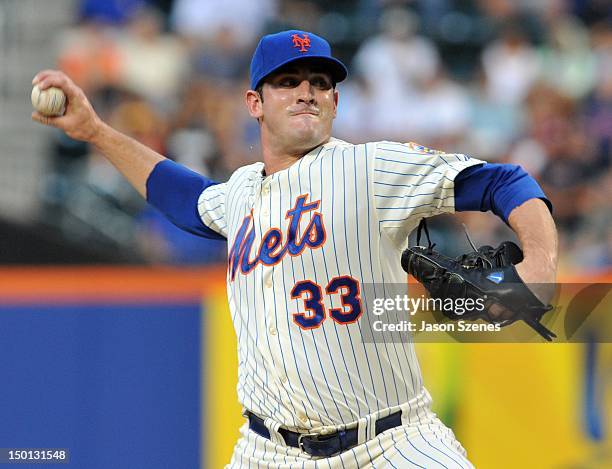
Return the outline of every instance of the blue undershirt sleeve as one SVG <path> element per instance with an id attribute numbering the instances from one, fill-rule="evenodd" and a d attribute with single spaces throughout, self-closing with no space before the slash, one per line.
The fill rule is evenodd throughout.
<path id="1" fill-rule="evenodd" d="M 224 237 L 204 224 L 201 219 L 198 212 L 198 200 L 202 192 L 208 187 L 219 183 L 217 183 L 168 159 L 157 164 L 149 176 L 146 183 L 147 193 L 147 201 L 161 212 L 174 224 L 180 228 L 195 235 L 212 239 L 225 239 Z"/>
<path id="2" fill-rule="evenodd" d="M 455 211 L 492 211 L 507 223 L 508 217 L 513 209 L 530 199 L 537 198 L 543 200 L 552 213 L 552 205 L 537 182 L 519 166 L 507 164 L 486 164 L 469 167 L 460 172 L 455 179 Z"/>

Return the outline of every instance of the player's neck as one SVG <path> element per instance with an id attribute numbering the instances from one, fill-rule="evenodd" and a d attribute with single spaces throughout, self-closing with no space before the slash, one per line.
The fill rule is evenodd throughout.
<path id="1" fill-rule="evenodd" d="M 303 155 L 271 155 L 267 158 L 264 154 L 264 175 L 268 176 L 279 171 L 281 171 L 288 168 L 299 160 Z"/>

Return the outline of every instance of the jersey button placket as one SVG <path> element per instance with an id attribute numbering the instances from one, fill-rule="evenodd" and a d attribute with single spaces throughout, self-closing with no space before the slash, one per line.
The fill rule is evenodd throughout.
<path id="1" fill-rule="evenodd" d="M 262 188 L 262 200 L 261 215 L 264 216 L 269 216 L 269 211 L 267 197 L 269 194 L 270 190 L 269 183 L 265 183 Z"/>

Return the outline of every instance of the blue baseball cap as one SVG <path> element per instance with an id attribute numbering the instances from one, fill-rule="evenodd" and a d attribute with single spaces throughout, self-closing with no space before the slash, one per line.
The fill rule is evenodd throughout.
<path id="1" fill-rule="evenodd" d="M 288 63 L 304 59 L 315 60 L 327 67 L 336 83 L 340 82 L 347 77 L 347 69 L 343 63 L 331 55 L 331 47 L 326 40 L 312 33 L 299 30 L 289 30 L 264 36 L 260 41 L 253 55 L 250 68 L 251 89 L 255 90 L 264 78 Z"/>

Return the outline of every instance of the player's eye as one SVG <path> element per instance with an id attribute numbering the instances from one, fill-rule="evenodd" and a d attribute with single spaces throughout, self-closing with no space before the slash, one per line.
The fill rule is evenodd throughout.
<path id="1" fill-rule="evenodd" d="M 327 77 L 323 76 L 314 76 L 310 81 L 311 85 L 319 89 L 323 90 L 327 90 L 332 88 L 332 84 L 331 82 Z"/>
<path id="2" fill-rule="evenodd" d="M 295 87 L 299 84 L 297 79 L 294 77 L 282 77 L 278 82 L 278 86 L 290 88 Z"/>

